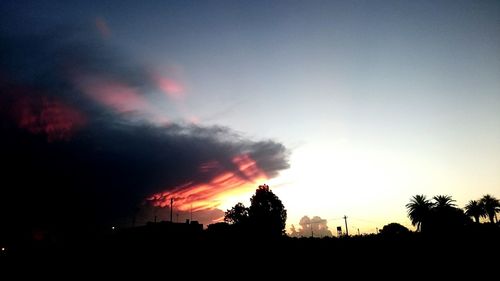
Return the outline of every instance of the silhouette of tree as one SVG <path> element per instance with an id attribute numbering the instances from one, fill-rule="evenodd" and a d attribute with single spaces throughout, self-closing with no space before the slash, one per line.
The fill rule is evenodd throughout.
<path id="1" fill-rule="evenodd" d="M 249 213 L 249 209 L 239 202 L 234 206 L 230 209 L 225 212 L 225 214 L 224 221 L 230 224 L 241 225 L 247 222 L 248 221 Z"/>
<path id="2" fill-rule="evenodd" d="M 251 198 L 251 205 L 249 209 L 249 219 L 254 232 L 261 236 L 272 236 L 276 237 L 284 234 L 287 215 L 287 211 L 279 198 L 270 190 L 268 185 L 260 185 L 253 196 Z"/>
<path id="3" fill-rule="evenodd" d="M 466 215 L 474 218 L 476 223 L 480 223 L 480 217 L 482 217 L 486 216 L 486 213 L 483 205 L 480 201 L 474 200 L 470 200 L 465 207 L 465 213 Z"/>
<path id="4" fill-rule="evenodd" d="M 386 225 L 380 230 L 380 234 L 386 236 L 397 236 L 405 234 L 407 234 L 410 232 L 409 229 L 398 223 L 391 223 L 387 225 Z"/>
<path id="5" fill-rule="evenodd" d="M 425 195 L 416 195 L 411 198 L 410 203 L 406 204 L 407 212 L 408 210 L 408 215 L 412 223 L 412 225 L 417 226 L 417 231 L 422 231 L 425 223 L 429 217 L 431 210 L 434 204 L 428 200 Z"/>
<path id="6" fill-rule="evenodd" d="M 453 200 L 451 196 L 445 195 L 436 195 L 438 196 L 434 196 L 433 198 L 435 202 L 433 206 L 434 208 L 441 209 L 456 207 L 455 200 Z"/>
<path id="7" fill-rule="evenodd" d="M 483 205 L 485 213 L 487 214 L 491 223 L 495 223 L 496 219 L 497 221 L 496 213 L 500 211 L 500 201 L 492 195 L 486 194 L 480 200 L 480 201 Z"/>
<path id="8" fill-rule="evenodd" d="M 453 200 L 451 196 L 445 195 L 439 195 L 433 197 L 434 203 L 429 216 L 427 223 L 429 232 L 440 233 L 449 233 L 453 231 L 456 231 L 463 227 L 470 222 L 469 217 L 464 214 L 463 210 L 456 207 L 455 200 Z"/>

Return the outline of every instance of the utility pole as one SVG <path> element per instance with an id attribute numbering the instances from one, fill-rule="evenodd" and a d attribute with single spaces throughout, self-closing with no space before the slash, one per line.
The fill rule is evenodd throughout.
<path id="1" fill-rule="evenodd" d="M 173 222 L 173 204 L 174 200 L 172 197 L 170 200 L 170 222 Z"/>
<path id="2" fill-rule="evenodd" d="M 345 214 L 344 217 L 343 217 L 345 221 L 346 231 L 346 236 L 349 236 L 348 231 L 347 221 L 347 217 Z"/>
<path id="3" fill-rule="evenodd" d="M 190 221 L 192 221 L 193 220 L 192 215 L 193 214 L 192 209 L 192 205 L 191 203 L 190 214 Z"/>
<path id="4" fill-rule="evenodd" d="M 358 236 L 360 236 L 360 231 L 358 227 L 357 231 L 358 229 Z"/>

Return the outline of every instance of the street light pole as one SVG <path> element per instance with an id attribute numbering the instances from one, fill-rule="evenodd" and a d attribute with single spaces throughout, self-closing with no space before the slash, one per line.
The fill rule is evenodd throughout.
<path id="1" fill-rule="evenodd" d="M 349 236 L 348 231 L 347 221 L 347 217 L 345 214 L 344 217 L 343 217 L 345 221 L 346 231 L 346 236 Z"/>
<path id="2" fill-rule="evenodd" d="M 174 200 L 172 197 L 170 200 L 170 222 L 173 222 L 173 204 Z"/>

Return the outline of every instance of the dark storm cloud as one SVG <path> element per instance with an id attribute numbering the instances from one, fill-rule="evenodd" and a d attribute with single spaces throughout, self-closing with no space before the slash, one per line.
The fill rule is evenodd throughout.
<path id="1" fill-rule="evenodd" d="M 44 90 L 44 95 L 54 95 L 67 100 L 77 99 L 78 102 L 84 102 L 74 84 L 75 76 L 81 76 L 90 75 L 104 79 L 111 79 L 122 81 L 132 87 L 140 89 L 143 95 L 155 87 L 144 66 L 135 62 L 131 58 L 121 54 L 119 49 L 79 29 L 62 28 L 56 30 L 35 34 L 12 35 L 0 34 L 0 64 L 3 78 L 13 82 L 40 90 Z"/>
<path id="2" fill-rule="evenodd" d="M 73 222 L 102 223 L 136 212 L 136 207 L 148 196 L 188 182 L 205 184 L 224 171 L 239 172 L 233 160 L 236 155 L 249 154 L 267 176 L 275 176 L 279 170 L 288 168 L 287 151 L 282 144 L 271 141 L 248 141 L 226 127 L 208 127 L 180 124 L 159 125 L 153 122 L 130 120 L 129 116 L 85 95 L 74 78 L 90 75 L 106 81 L 111 79 L 134 90 L 133 94 L 141 97 L 151 95 L 148 91 L 156 87 L 144 67 L 119 54 L 102 43 L 82 35 L 81 31 L 66 30 L 62 32 L 24 36 L 0 34 L 0 103 L 1 133 L 0 144 L 2 175 L 0 193 L 0 210 L 2 222 L 12 225 L 20 224 L 33 225 L 65 225 Z M 199 169 L 204 163 L 217 163 L 208 165 L 206 169 Z M 129 98 L 130 103 L 137 101 Z"/>
<path id="3" fill-rule="evenodd" d="M 263 141 L 261 142 L 254 142 L 250 144 L 251 149 L 250 154 L 252 158 L 257 160 L 259 167 L 265 171 L 268 177 L 273 177 L 277 175 L 278 171 L 289 168 L 288 161 L 283 161 L 283 159 L 287 159 L 288 152 L 286 148 L 281 144 L 273 141 Z"/>

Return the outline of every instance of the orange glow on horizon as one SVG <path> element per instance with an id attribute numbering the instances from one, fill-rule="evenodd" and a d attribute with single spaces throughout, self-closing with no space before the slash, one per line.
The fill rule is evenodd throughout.
<path id="1" fill-rule="evenodd" d="M 172 190 L 155 194 L 146 200 L 152 201 L 154 206 L 164 207 L 168 207 L 170 203 L 170 199 L 174 198 L 174 209 L 182 211 L 202 211 L 217 208 L 226 202 L 233 202 L 235 198 L 244 193 L 252 192 L 258 184 L 268 179 L 265 173 L 259 168 L 254 160 L 248 154 L 244 154 L 233 157 L 232 162 L 238 167 L 238 172 L 229 171 L 225 171 L 216 176 L 209 183 L 195 184 L 190 182 L 181 186 L 177 187 Z M 210 161 L 199 166 L 201 171 L 217 167 L 218 163 L 214 161 Z"/>

